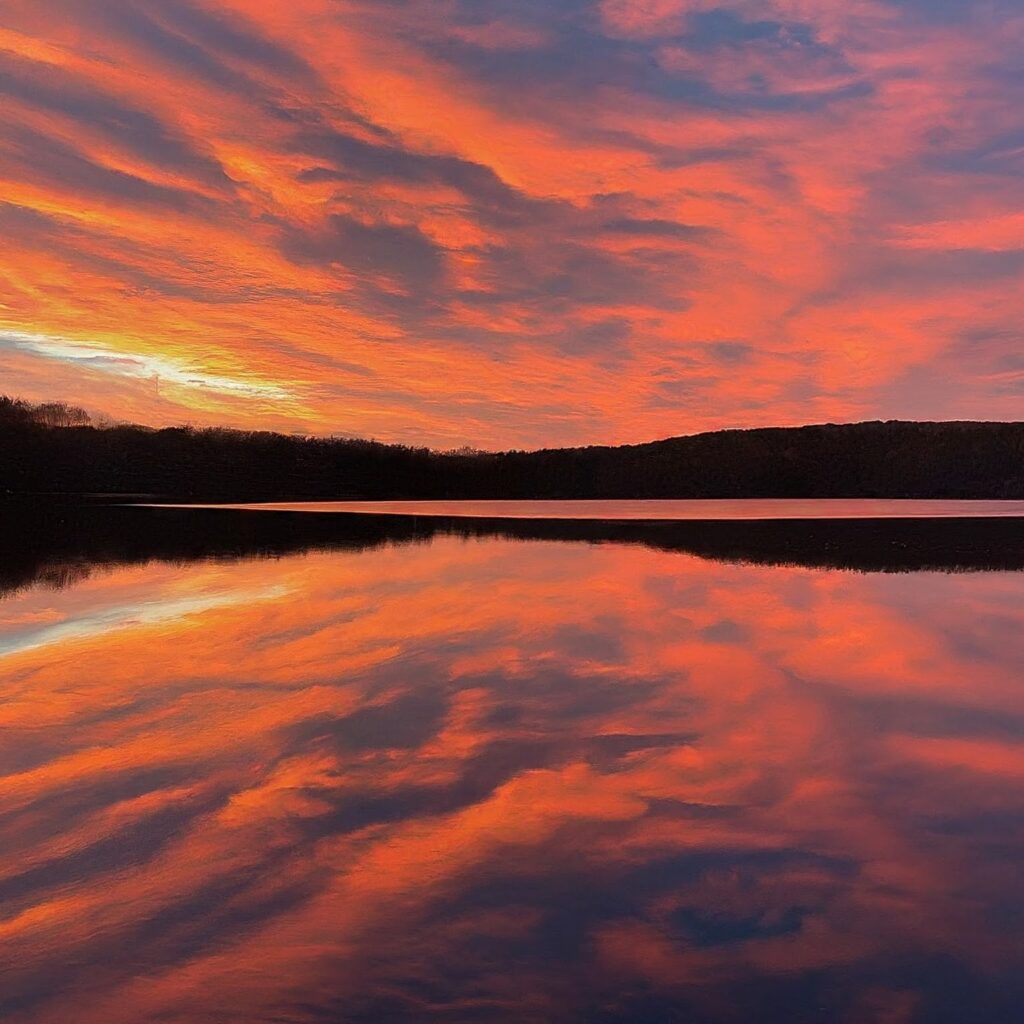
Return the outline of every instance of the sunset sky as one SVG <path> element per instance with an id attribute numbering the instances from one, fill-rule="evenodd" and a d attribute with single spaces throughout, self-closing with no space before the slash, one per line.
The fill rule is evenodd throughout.
<path id="1" fill-rule="evenodd" d="M 155 424 L 191 422 L 365 436 L 442 446 L 518 447 L 638 441 L 720 427 L 892 418 L 1022 419 L 1024 398 L 1024 7 L 1019 0 L 24 0 L 0 1 L 0 391 L 36 400 L 62 398 L 115 418 Z"/>

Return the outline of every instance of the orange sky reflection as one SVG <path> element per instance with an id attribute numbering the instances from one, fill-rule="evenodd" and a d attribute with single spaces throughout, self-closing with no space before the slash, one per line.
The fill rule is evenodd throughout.
<path id="1" fill-rule="evenodd" d="M 892 576 L 727 565 L 641 548 L 440 537 L 429 544 L 232 563 L 159 564 L 101 572 L 62 592 L 31 588 L 0 603 L 0 807 L 0 943 L 7 972 L 0 1003 L 10 1024 L 110 1024 L 358 1020 L 466 1020 L 635 1019 L 646 1005 L 723 1021 L 777 1021 L 766 1007 L 814 997 L 843 1021 L 929 1021 L 938 1000 L 967 1000 L 985 1023 L 1019 990 L 1020 812 L 1024 577 L 1012 573 Z"/>

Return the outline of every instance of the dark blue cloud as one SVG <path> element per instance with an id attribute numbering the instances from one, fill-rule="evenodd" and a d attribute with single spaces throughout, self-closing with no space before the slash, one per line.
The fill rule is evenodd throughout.
<path id="1" fill-rule="evenodd" d="M 982 18 L 1002 17 L 1020 13 L 1020 0 L 987 0 L 983 4 L 976 0 L 885 0 L 891 7 L 915 16 L 926 22 L 933 24 L 942 24 L 957 23 Z"/>
<path id="2" fill-rule="evenodd" d="M 59 68 L 23 61 L 9 54 L 0 54 L 0 94 L 32 107 L 72 118 L 87 128 L 98 131 L 155 164 L 182 172 L 202 183 L 222 189 L 231 189 L 232 183 L 218 162 L 206 153 L 201 153 L 152 114 L 135 109 L 95 89 Z"/>
<path id="3" fill-rule="evenodd" d="M 291 259 L 299 263 L 342 266 L 358 274 L 383 275 L 396 281 L 411 291 L 419 292 L 437 283 L 444 269 L 443 252 L 415 227 L 380 224 L 369 225 L 340 214 L 332 214 L 318 229 L 303 230 L 293 225 L 284 228 L 281 240 L 282 251 Z"/>
<path id="4" fill-rule="evenodd" d="M 709 354 L 715 362 L 723 365 L 732 366 L 744 365 L 749 362 L 755 353 L 755 349 L 747 343 L 736 341 L 721 341 L 708 344 L 707 349 Z"/>
<path id="5" fill-rule="evenodd" d="M 317 76 L 308 63 L 297 54 L 260 35 L 237 16 L 229 20 L 182 0 L 148 0 L 146 7 L 151 12 L 150 17 L 169 25 L 207 52 L 234 58 L 258 69 L 297 79 L 316 80 Z"/>
<path id="6" fill-rule="evenodd" d="M 8 126 L 4 133 L 9 146 L 6 154 L 0 153 L 0 166 L 7 164 L 17 168 L 21 179 L 50 183 L 71 194 L 105 198 L 130 205 L 171 208 L 181 211 L 212 211 L 215 204 L 191 192 L 150 182 L 129 173 L 99 165 L 69 145 L 28 128 Z"/>
<path id="7" fill-rule="evenodd" d="M 692 239 L 706 238 L 709 233 L 708 229 L 663 219 L 647 218 L 623 217 L 605 222 L 603 229 L 614 234 L 623 234 L 642 237 Z"/>
<path id="8" fill-rule="evenodd" d="M 299 173 L 299 179 L 305 181 L 369 181 L 388 180 L 454 187 L 476 202 L 482 210 L 520 209 L 535 203 L 502 181 L 491 168 L 458 157 L 417 153 L 403 147 L 395 140 L 388 142 L 371 142 L 321 126 L 308 126 L 298 132 L 291 141 L 290 150 L 324 160 L 329 164 Z"/>
<path id="9" fill-rule="evenodd" d="M 523 105 L 530 96 L 568 101 L 607 86 L 692 106 L 724 111 L 808 111 L 872 93 L 872 84 L 866 80 L 838 86 L 787 92 L 771 82 L 752 80 L 741 93 L 724 93 L 697 74 L 682 74 L 666 69 L 658 58 L 658 47 L 667 44 L 702 54 L 754 45 L 768 50 L 791 51 L 796 47 L 807 59 L 830 61 L 835 70 L 852 71 L 839 50 L 818 40 L 811 25 L 769 20 L 746 21 L 726 9 L 693 13 L 684 32 L 654 41 L 614 38 L 601 32 L 598 20 L 572 4 L 565 10 L 557 4 L 546 21 L 538 11 L 524 17 L 522 12 L 491 9 L 504 5 L 487 5 L 487 18 L 479 10 L 467 23 L 486 23 L 489 17 L 506 16 L 511 23 L 544 29 L 546 41 L 535 46 L 503 49 L 483 46 L 452 36 L 419 40 L 414 23 L 409 25 L 408 35 L 438 59 L 458 67 L 507 106 Z"/>

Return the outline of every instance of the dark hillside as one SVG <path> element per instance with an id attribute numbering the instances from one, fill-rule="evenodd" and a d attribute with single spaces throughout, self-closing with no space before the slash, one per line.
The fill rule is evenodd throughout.
<path id="1" fill-rule="evenodd" d="M 364 441 L 288 436 L 275 433 L 181 427 L 157 430 L 139 426 L 96 427 L 81 412 L 55 403 L 38 407 L 0 397 L 0 494 L 142 494 L 194 500 L 341 498 L 641 498 L 816 497 L 1024 498 L 1024 423 L 944 422 L 886 422 L 720 431 L 619 448 L 599 447 L 499 453 L 449 453 Z"/>

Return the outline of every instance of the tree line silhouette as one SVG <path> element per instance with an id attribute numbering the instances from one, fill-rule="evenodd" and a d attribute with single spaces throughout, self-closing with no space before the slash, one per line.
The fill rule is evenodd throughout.
<path id="1" fill-rule="evenodd" d="M 156 429 L 135 425 L 96 426 L 83 410 L 60 403 L 37 405 L 0 395 L 0 494 L 128 494 L 201 501 L 238 500 L 488 498 L 696 498 L 791 497 L 1024 498 L 1024 423 L 893 421 L 720 431 L 620 447 L 601 446 L 492 453 L 463 450 L 448 452 L 362 440 L 297 436 L 264 431 L 184 427 Z"/>
<path id="2" fill-rule="evenodd" d="M 95 571 L 159 561 L 177 564 L 214 559 L 228 561 L 279 557 L 308 552 L 356 551 L 427 543 L 439 536 L 630 545 L 691 554 L 710 560 L 765 565 L 792 565 L 869 572 L 910 572 L 924 570 L 955 572 L 1024 570 L 1024 534 L 1015 518 L 761 520 L 757 521 L 612 521 L 557 519 L 515 519 L 367 514 L 329 515 L 208 508 L 194 509 L 98 504 L 35 497 L 5 502 L 0 533 L 0 597 L 33 585 L 57 589 L 73 585 Z"/>

